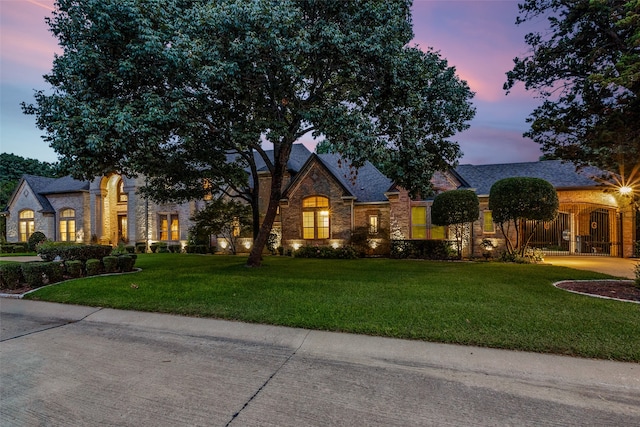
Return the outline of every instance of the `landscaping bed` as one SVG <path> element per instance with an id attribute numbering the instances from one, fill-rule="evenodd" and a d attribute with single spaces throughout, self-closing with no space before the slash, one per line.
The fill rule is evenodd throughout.
<path id="1" fill-rule="evenodd" d="M 563 281 L 556 284 L 558 288 L 578 293 L 598 296 L 628 301 L 640 302 L 640 288 L 635 286 L 633 280 L 590 280 L 588 281 Z"/>

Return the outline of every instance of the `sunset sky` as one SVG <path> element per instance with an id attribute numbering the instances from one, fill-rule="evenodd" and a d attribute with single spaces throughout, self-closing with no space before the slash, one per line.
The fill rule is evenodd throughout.
<path id="1" fill-rule="evenodd" d="M 527 52 L 523 37 L 532 27 L 514 24 L 517 14 L 517 1 L 492 1 L 486 0 L 464 1 L 450 0 L 446 1 L 414 0 L 413 19 L 415 37 L 413 42 L 423 48 L 433 47 L 456 68 L 459 76 L 467 81 L 476 95 L 473 102 L 478 111 L 470 129 L 456 136 L 461 145 L 464 155 L 460 163 L 480 164 L 534 161 L 540 156 L 538 145 L 522 137 L 522 133 L 528 129 L 525 119 L 539 102 L 520 85 L 507 97 L 502 89 L 506 72 L 511 69 L 513 58 Z M 34 90 L 49 88 L 41 76 L 50 71 L 54 53 L 59 52 L 56 40 L 49 31 L 43 19 L 53 11 L 54 0 L 0 0 L 0 151 L 51 162 L 58 160 L 56 154 L 41 138 L 41 133 L 35 126 L 35 117 L 23 115 L 19 105 L 21 101 L 32 102 Z"/>

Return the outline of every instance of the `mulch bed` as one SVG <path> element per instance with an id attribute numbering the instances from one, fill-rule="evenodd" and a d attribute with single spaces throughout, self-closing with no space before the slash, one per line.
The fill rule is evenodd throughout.
<path id="1" fill-rule="evenodd" d="M 607 280 L 599 281 L 593 280 L 591 281 L 563 281 L 556 284 L 555 286 L 562 289 L 585 294 L 594 295 L 623 300 L 640 302 L 640 289 L 634 285 L 634 281 L 630 280 Z"/>

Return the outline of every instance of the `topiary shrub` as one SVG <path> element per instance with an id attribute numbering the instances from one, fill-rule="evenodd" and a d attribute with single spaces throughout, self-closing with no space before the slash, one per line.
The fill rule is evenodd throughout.
<path id="1" fill-rule="evenodd" d="M 32 233 L 28 240 L 28 250 L 30 251 L 34 251 L 36 250 L 36 246 L 43 242 L 45 242 L 47 239 L 44 233 L 37 231 L 33 233 Z"/>
<path id="2" fill-rule="evenodd" d="M 146 252 L 146 248 L 147 246 L 145 242 L 139 242 L 135 244 L 135 249 L 137 253 L 144 253 Z"/>
<path id="3" fill-rule="evenodd" d="M 102 258 L 102 262 L 104 266 L 104 269 L 105 273 L 114 273 L 119 271 L 118 258 L 119 257 L 113 256 L 106 256 Z"/>
<path id="4" fill-rule="evenodd" d="M 46 267 L 46 272 L 47 278 L 49 283 L 56 283 L 62 281 L 64 278 L 64 264 L 60 262 L 51 262 L 49 263 L 45 263 Z"/>
<path id="5" fill-rule="evenodd" d="M 118 267 L 121 272 L 129 272 L 133 270 L 134 262 L 135 264 L 135 259 L 130 255 L 122 255 L 118 256 Z"/>
<path id="6" fill-rule="evenodd" d="M 73 278 L 77 278 L 82 277 L 83 271 L 83 265 L 82 261 L 76 260 L 71 260 L 73 261 L 69 261 L 65 262 L 65 264 L 66 270 L 68 275 Z"/>
<path id="7" fill-rule="evenodd" d="M 19 263 L 9 263 L 7 264 L 0 265 L 0 287 L 7 289 L 17 289 L 24 281 L 22 270 L 22 265 Z"/>
<path id="8" fill-rule="evenodd" d="M 182 251 L 182 246 L 179 244 L 169 244 L 168 247 L 169 252 L 174 253 L 181 253 Z"/>
<path id="9" fill-rule="evenodd" d="M 48 261 L 52 261 L 58 258 L 63 261 L 79 260 L 85 262 L 89 259 L 94 258 L 99 259 L 110 254 L 113 249 L 111 246 L 105 245 L 91 245 L 63 242 L 46 242 L 39 245 L 38 249 L 38 253 L 43 260 Z"/>
<path id="10" fill-rule="evenodd" d="M 33 288 L 37 288 L 49 283 L 49 279 L 47 275 L 49 268 L 48 263 L 38 262 L 30 262 L 22 264 L 22 273 L 25 281 L 29 286 Z"/>
<path id="11" fill-rule="evenodd" d="M 86 263 L 86 270 L 87 276 L 92 276 L 100 274 L 102 270 L 102 264 L 100 260 L 98 259 L 89 259 Z"/>

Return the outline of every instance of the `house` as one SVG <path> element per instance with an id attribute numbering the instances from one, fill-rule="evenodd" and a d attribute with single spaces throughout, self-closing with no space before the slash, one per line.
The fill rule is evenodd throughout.
<path id="1" fill-rule="evenodd" d="M 283 185 L 283 192 L 273 230 L 283 248 L 294 249 L 304 245 L 337 246 L 347 245 L 355 232 L 367 234 L 373 250 L 383 249 L 390 239 L 449 239 L 448 229 L 431 224 L 430 213 L 433 198 L 412 199 L 406 190 L 396 185 L 369 162 L 356 171 L 346 160 L 334 154 L 317 154 L 309 152 L 302 144 L 295 144 L 292 151 Z M 135 190 L 144 184 L 144 177 L 129 178 L 115 174 L 88 182 L 77 181 L 67 177 L 55 179 L 24 175 L 4 212 L 7 217 L 7 238 L 10 242 L 25 241 L 33 231 L 42 231 L 47 237 L 61 241 L 95 241 L 114 244 L 120 241 L 149 243 L 158 241 L 187 244 L 192 215 L 207 203 L 201 200 L 178 204 L 157 204 L 139 196 Z M 578 172 L 572 164 L 552 161 L 490 165 L 461 165 L 454 169 L 436 173 L 432 180 L 436 193 L 461 188 L 474 190 L 480 198 L 481 216 L 469 228 L 462 248 L 466 255 L 481 256 L 483 251 L 480 243 L 488 238 L 499 248 L 504 245 L 504 239 L 494 223 L 488 207 L 489 191 L 493 183 L 502 178 L 521 176 L 544 178 L 556 188 L 560 202 L 560 213 L 557 219 L 538 227 L 531 244 L 549 253 L 590 255 L 631 256 L 636 232 L 635 212 L 631 200 L 605 188 L 594 178 L 596 170 L 584 169 Z M 259 207 L 263 214 L 269 201 L 270 176 L 263 162 L 257 157 L 257 171 L 260 184 Z"/>

